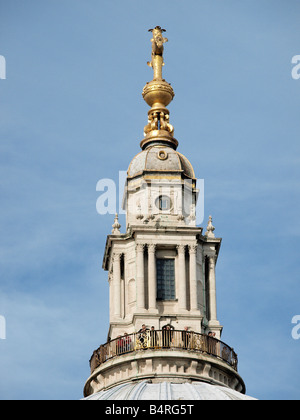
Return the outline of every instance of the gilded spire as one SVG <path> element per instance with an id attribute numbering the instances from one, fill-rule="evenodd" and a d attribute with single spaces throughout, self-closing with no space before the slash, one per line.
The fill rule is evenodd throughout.
<path id="1" fill-rule="evenodd" d="M 153 80 L 151 82 L 147 83 L 143 90 L 143 97 L 146 102 L 151 108 L 148 114 L 148 123 L 144 129 L 144 134 L 145 138 L 141 143 L 142 150 L 146 148 L 151 144 L 156 143 L 163 143 L 175 149 L 177 148 L 178 144 L 177 140 L 173 137 L 174 132 L 174 128 L 170 123 L 169 110 L 166 108 L 173 99 L 175 95 L 172 86 L 162 78 L 162 69 L 164 65 L 164 59 L 163 55 L 164 51 L 164 44 L 169 40 L 163 36 L 164 29 L 157 25 L 154 29 L 150 29 L 149 32 L 152 32 L 153 38 L 151 39 L 152 47 L 151 61 L 146 64 L 153 68 L 154 74 Z"/>

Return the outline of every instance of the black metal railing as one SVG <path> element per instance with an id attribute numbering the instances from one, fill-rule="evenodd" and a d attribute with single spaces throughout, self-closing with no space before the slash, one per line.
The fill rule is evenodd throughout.
<path id="1" fill-rule="evenodd" d="M 148 330 L 136 333 L 121 336 L 102 345 L 94 352 L 90 360 L 91 372 L 107 361 L 114 358 L 125 354 L 149 349 L 153 350 L 170 349 L 175 349 L 206 354 L 216 357 L 224 361 L 237 371 L 238 358 L 233 349 L 223 342 L 212 337 L 204 334 L 188 331 L 182 331 L 165 329 L 163 330 Z"/>

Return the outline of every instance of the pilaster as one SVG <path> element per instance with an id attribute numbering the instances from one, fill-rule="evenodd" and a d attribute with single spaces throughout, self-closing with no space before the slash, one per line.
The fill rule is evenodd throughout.
<path id="1" fill-rule="evenodd" d="M 198 303 L 197 282 L 197 244 L 193 244 L 195 245 L 189 245 L 190 265 L 190 299 L 191 311 L 194 312 L 198 311 Z"/>
<path id="2" fill-rule="evenodd" d="M 137 302 L 137 307 L 139 311 L 145 311 L 145 288 L 144 267 L 144 252 L 145 244 L 141 243 L 137 243 L 139 244 L 136 244 L 136 270 Z"/>
<path id="3" fill-rule="evenodd" d="M 153 314 L 153 312 L 158 313 L 157 306 L 157 288 L 156 267 L 156 244 L 148 244 L 148 277 L 149 291 L 148 290 L 149 297 L 149 309 Z"/>
<path id="4" fill-rule="evenodd" d="M 183 311 L 187 311 L 187 293 L 186 272 L 185 250 L 186 246 L 184 245 L 179 245 L 177 246 L 178 256 L 178 276 L 179 288 L 178 286 L 179 294 L 178 298 L 179 304 L 179 309 Z"/>
<path id="5" fill-rule="evenodd" d="M 121 253 L 114 253 L 113 256 L 113 286 L 114 294 L 113 298 L 114 302 L 114 317 L 118 319 L 119 318 L 121 318 L 121 268 L 120 264 L 121 258 Z"/>

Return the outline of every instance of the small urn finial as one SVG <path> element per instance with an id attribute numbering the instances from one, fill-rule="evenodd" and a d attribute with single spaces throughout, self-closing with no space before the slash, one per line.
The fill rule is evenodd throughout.
<path id="1" fill-rule="evenodd" d="M 214 234 L 215 228 L 212 223 L 212 216 L 209 216 L 209 219 L 207 227 L 207 231 L 205 232 L 205 236 L 208 238 L 215 239 L 215 235 Z"/>
<path id="2" fill-rule="evenodd" d="M 118 214 L 115 214 L 114 224 L 111 226 L 113 227 L 112 234 L 115 235 L 119 235 L 121 234 L 120 230 L 121 226 L 119 223 L 118 218 Z"/>

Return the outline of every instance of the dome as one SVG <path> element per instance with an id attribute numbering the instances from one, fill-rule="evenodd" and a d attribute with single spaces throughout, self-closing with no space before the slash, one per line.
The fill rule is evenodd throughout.
<path id="1" fill-rule="evenodd" d="M 164 382 L 158 383 L 152 383 L 148 381 L 143 381 L 141 382 L 130 382 L 116 386 L 108 390 L 99 392 L 84 399 L 87 400 L 159 400 L 163 401 L 168 400 L 256 400 L 253 398 L 242 394 L 227 387 L 208 384 L 203 382 L 181 383 Z"/>
<path id="2" fill-rule="evenodd" d="M 134 157 L 129 166 L 128 173 L 128 178 L 133 178 L 146 172 L 181 172 L 186 178 L 195 179 L 195 174 L 192 165 L 186 157 L 170 147 L 161 145 L 153 145 L 144 150 Z"/>

